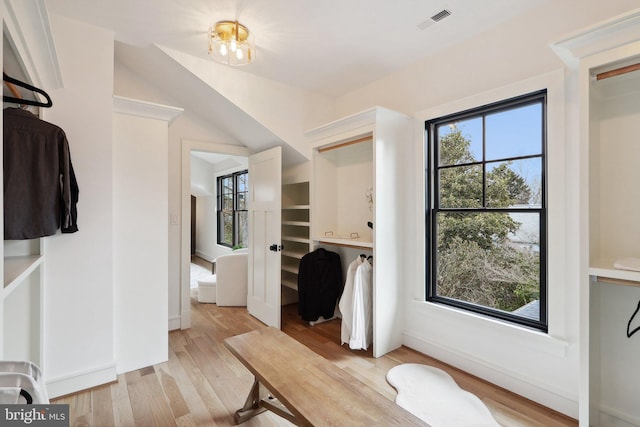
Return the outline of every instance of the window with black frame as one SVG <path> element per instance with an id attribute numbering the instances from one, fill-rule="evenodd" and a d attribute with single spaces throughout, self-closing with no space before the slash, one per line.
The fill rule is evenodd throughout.
<path id="1" fill-rule="evenodd" d="M 217 243 L 226 246 L 234 248 L 247 247 L 248 237 L 248 215 L 247 211 L 248 189 L 248 171 L 243 171 L 217 177 L 217 223 L 218 231 Z"/>
<path id="2" fill-rule="evenodd" d="M 541 330 L 547 331 L 546 228 L 545 174 L 546 118 L 546 90 L 428 121 L 425 125 L 427 162 L 426 180 L 427 196 L 427 300 L 451 306 Z"/>

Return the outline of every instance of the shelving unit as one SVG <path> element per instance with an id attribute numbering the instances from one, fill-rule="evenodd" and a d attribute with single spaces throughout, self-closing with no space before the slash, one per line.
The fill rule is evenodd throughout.
<path id="1" fill-rule="evenodd" d="M 580 374 L 580 425 L 603 426 L 613 425 L 622 426 L 640 425 L 640 409 L 637 404 L 637 385 L 640 381 L 637 361 L 640 354 L 640 340 L 635 336 L 628 339 L 625 332 L 640 299 L 640 272 L 614 268 L 615 260 L 627 257 L 640 257 L 640 193 L 636 185 L 640 178 L 638 163 L 640 156 L 640 70 L 640 8 L 570 36 L 554 45 L 555 52 L 574 70 L 579 86 L 579 149 L 581 197 L 580 233 L 581 237 L 580 342 L 581 361 Z"/>
<path id="2" fill-rule="evenodd" d="M 590 378 L 592 382 L 590 404 L 593 408 L 593 425 L 609 425 L 614 421 L 640 425 L 640 413 L 634 395 L 640 376 L 635 369 L 630 369 L 640 355 L 640 343 L 627 337 L 623 333 L 640 297 L 640 272 L 616 269 L 613 265 L 615 260 L 628 256 L 640 256 L 640 202 L 639 193 L 628 186 L 640 179 L 640 169 L 637 165 L 640 154 L 640 146 L 635 138 L 640 132 L 640 71 L 591 82 L 589 99 L 591 132 L 589 138 L 590 155 L 589 168 L 589 250 L 589 273 L 591 277 Z M 591 70 L 592 74 L 619 68 L 620 64 L 604 64 Z M 640 62 L 640 56 L 624 61 Z"/>
<path id="3" fill-rule="evenodd" d="M 412 119 L 402 114 L 379 107 L 375 107 L 305 132 L 313 148 L 311 223 L 313 247 L 323 246 L 340 254 L 345 273 L 349 263 L 362 252 L 373 256 L 375 264 L 373 271 L 373 356 L 378 357 L 402 345 L 402 337 L 400 313 L 402 312 L 397 296 L 401 294 L 403 254 L 402 236 L 404 231 L 403 211 L 400 207 L 404 205 L 402 188 L 406 185 L 406 164 L 411 161 L 410 152 L 413 136 Z M 373 223 L 373 229 L 368 226 L 369 222 Z"/>
<path id="4" fill-rule="evenodd" d="M 311 244 L 310 235 L 310 201 L 309 181 L 301 182 L 282 184 L 282 241 L 283 249 L 281 253 L 281 282 L 283 287 L 282 300 L 283 306 L 297 301 L 298 279 L 298 271 L 301 258 L 310 251 Z"/>

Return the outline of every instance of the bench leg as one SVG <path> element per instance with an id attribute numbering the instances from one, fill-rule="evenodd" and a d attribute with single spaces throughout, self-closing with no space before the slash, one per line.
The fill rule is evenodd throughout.
<path id="1" fill-rule="evenodd" d="M 234 419 L 236 425 L 240 424 L 268 409 L 260 405 L 261 398 L 260 393 L 261 389 L 264 389 L 256 378 L 243 407 L 235 412 Z"/>
<path id="2" fill-rule="evenodd" d="M 297 421 L 291 412 L 288 411 L 284 405 L 271 395 L 265 387 L 255 378 L 254 383 L 251 389 L 243 407 L 235 412 L 234 417 L 235 424 L 238 425 L 263 412 L 269 410 L 297 425 Z"/>

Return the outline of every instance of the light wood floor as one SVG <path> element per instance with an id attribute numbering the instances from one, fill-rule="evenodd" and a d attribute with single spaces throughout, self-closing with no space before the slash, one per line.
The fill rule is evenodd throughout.
<path id="1" fill-rule="evenodd" d="M 225 338 L 263 327 L 261 323 L 249 315 L 245 308 L 218 307 L 214 304 L 200 304 L 192 297 L 192 329 L 169 332 L 170 349 L 168 362 L 120 375 L 115 383 L 56 399 L 51 403 L 65 403 L 70 405 L 70 426 L 233 426 L 233 414 L 244 402 L 253 379 L 249 372 L 230 354 L 223 344 Z M 401 363 L 424 363 L 444 369 L 452 375 L 459 385 L 480 397 L 491 410 L 498 421 L 505 426 L 577 426 L 577 422 L 564 416 L 405 347 L 396 350 L 378 359 L 372 358 L 371 352 L 353 351 L 339 344 L 340 320 L 335 320 L 312 327 L 298 319 L 296 305 L 283 307 L 283 330 L 292 336 L 390 399 L 395 399 L 395 390 L 386 383 L 385 375 L 390 368 Z M 268 411 L 248 421 L 244 426 L 291 426 L 291 424 Z"/>

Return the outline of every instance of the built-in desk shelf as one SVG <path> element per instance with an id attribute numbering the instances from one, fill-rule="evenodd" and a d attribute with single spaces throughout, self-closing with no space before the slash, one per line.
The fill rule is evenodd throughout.
<path id="1" fill-rule="evenodd" d="M 321 245 L 332 245 L 353 248 L 359 248 L 369 250 L 373 250 L 373 243 L 357 239 L 343 238 L 337 238 L 323 237 L 321 238 L 315 238 L 314 241 Z"/>

